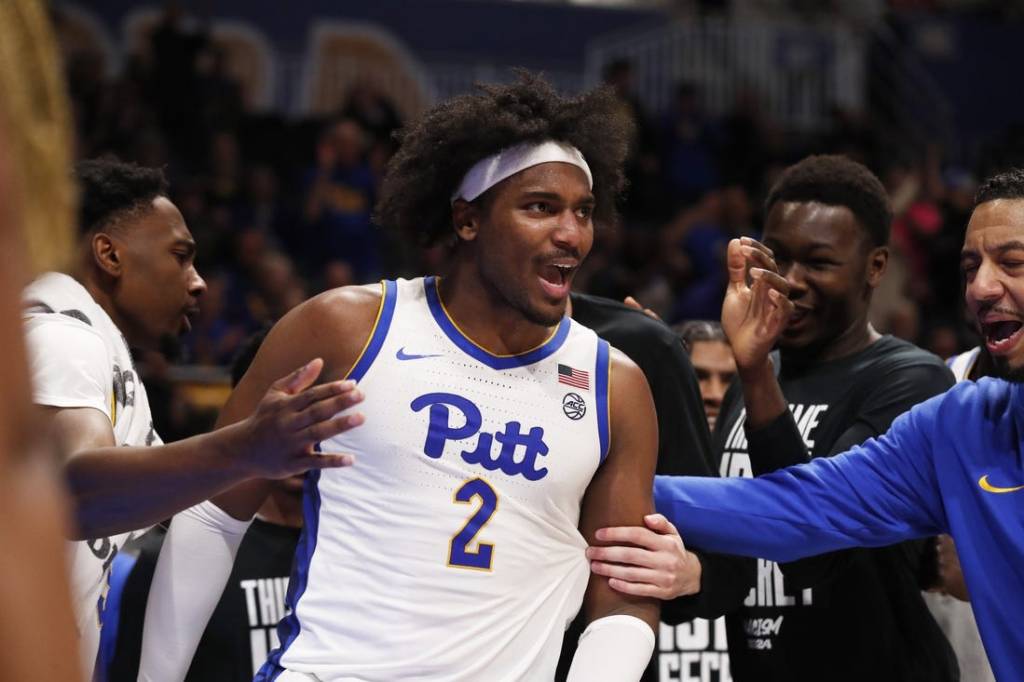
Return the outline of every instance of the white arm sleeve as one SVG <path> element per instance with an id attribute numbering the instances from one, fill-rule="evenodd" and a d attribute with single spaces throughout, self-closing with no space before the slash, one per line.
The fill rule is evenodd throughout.
<path id="1" fill-rule="evenodd" d="M 206 501 L 175 516 L 163 544 L 152 581 L 146 609 L 138 681 L 143 682 L 171 682 L 183 680 L 191 663 L 195 650 L 230 575 L 237 550 L 251 521 L 238 521 L 211 502 Z"/>
<path id="2" fill-rule="evenodd" d="M 627 615 L 614 615 L 598 619 L 590 623 L 581 636 L 567 678 L 567 682 L 634 682 L 640 680 L 652 656 L 655 645 L 655 635 L 650 626 L 639 618 Z"/>

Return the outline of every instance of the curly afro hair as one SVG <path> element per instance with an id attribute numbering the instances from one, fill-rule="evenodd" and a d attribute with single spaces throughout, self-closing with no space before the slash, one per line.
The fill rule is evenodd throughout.
<path id="1" fill-rule="evenodd" d="M 1006 199 L 1015 200 L 1024 199 L 1024 169 L 1014 168 L 994 175 L 985 180 L 978 189 L 975 196 L 975 206 L 998 199 Z"/>
<path id="2" fill-rule="evenodd" d="M 435 244 L 453 232 L 450 197 L 467 171 L 479 160 L 519 143 L 552 140 L 568 143 L 579 149 L 591 169 L 596 203 L 593 216 L 596 226 L 613 226 L 618 219 L 616 204 L 626 185 L 623 166 L 634 131 L 634 122 L 609 88 L 596 89 L 574 98 L 561 97 L 543 77 L 520 70 L 514 83 L 503 85 L 477 85 L 479 91 L 450 99 L 429 110 L 422 118 L 398 134 L 399 148 L 387 167 L 375 213 L 375 222 L 384 227 L 396 229 L 425 245 Z M 489 191 L 475 201 L 484 201 Z"/>
<path id="3" fill-rule="evenodd" d="M 865 166 L 841 155 L 813 155 L 802 160 L 784 171 L 770 191 L 765 202 L 765 215 L 777 202 L 817 202 L 832 206 L 843 206 L 851 211 L 868 237 L 871 247 L 884 246 L 888 243 L 893 214 L 886 190 L 878 178 Z"/>
<path id="4" fill-rule="evenodd" d="M 75 173 L 80 192 L 79 229 L 82 235 L 94 230 L 107 228 L 127 214 L 147 207 L 157 196 L 167 196 L 168 183 L 162 170 L 119 161 L 115 159 L 104 158 L 82 161 L 75 165 Z"/>

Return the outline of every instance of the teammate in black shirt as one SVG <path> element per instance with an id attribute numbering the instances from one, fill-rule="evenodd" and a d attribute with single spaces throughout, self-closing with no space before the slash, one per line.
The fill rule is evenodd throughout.
<path id="1" fill-rule="evenodd" d="M 766 202 L 765 246 L 747 238 L 729 243 L 730 282 L 721 320 L 732 345 L 740 380 L 726 395 L 713 440 L 722 475 L 759 475 L 797 462 L 801 452 L 809 457 L 830 456 L 884 432 L 896 416 L 952 385 L 952 376 L 939 359 L 903 341 L 879 335 L 867 322 L 871 298 L 885 271 L 891 211 L 882 184 L 864 167 L 840 156 L 808 157 L 783 173 Z M 762 560 L 743 609 L 727 618 L 732 675 L 738 682 L 951 681 L 959 677 L 953 652 L 923 602 L 921 573 L 926 541 L 876 549 L 860 549 L 807 559 L 780 567 Z M 771 361 L 768 354 L 777 341 L 779 352 Z M 758 309 L 783 312 L 760 315 Z"/>

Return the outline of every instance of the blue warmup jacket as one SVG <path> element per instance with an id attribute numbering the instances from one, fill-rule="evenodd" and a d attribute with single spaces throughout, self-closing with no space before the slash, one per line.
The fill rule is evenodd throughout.
<path id="1" fill-rule="evenodd" d="M 909 539 L 948 533 L 954 537 L 979 629 L 995 674 L 1001 680 L 1024 679 L 1024 430 L 1024 385 L 984 378 L 977 383 L 965 382 L 901 415 L 884 435 L 842 454 L 783 469 L 754 479 L 717 479 L 659 476 L 655 482 L 656 508 L 676 525 L 685 542 L 707 551 L 746 555 L 782 562 L 856 546 L 885 546 Z"/>

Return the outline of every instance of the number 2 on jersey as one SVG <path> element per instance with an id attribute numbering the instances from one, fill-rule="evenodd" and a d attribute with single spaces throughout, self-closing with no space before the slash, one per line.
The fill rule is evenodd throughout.
<path id="1" fill-rule="evenodd" d="M 449 566 L 485 570 L 490 570 L 493 556 L 493 545 L 480 542 L 475 550 L 468 549 L 468 547 L 496 510 L 498 503 L 497 492 L 486 482 L 478 477 L 464 483 L 455 493 L 452 501 L 462 504 L 470 504 L 474 498 L 479 498 L 480 506 L 450 542 Z"/>

